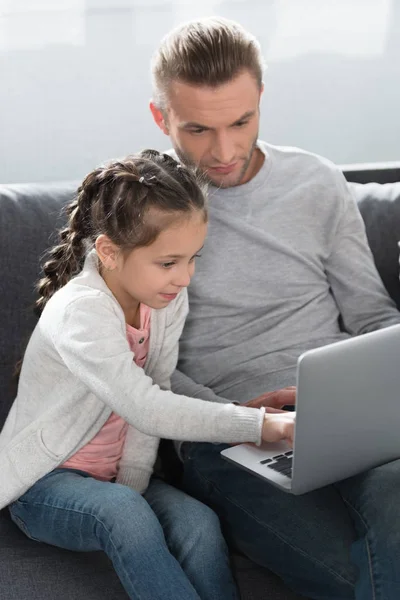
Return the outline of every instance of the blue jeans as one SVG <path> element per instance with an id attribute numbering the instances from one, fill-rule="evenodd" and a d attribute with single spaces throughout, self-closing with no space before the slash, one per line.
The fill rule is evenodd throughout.
<path id="1" fill-rule="evenodd" d="M 228 541 L 255 562 L 275 572 L 294 590 L 310 598 L 321 600 L 343 600 L 349 598 L 360 600 L 400 600 L 400 459 L 346 480 L 301 496 L 294 496 L 278 489 L 267 482 L 220 458 L 220 452 L 226 445 L 199 443 L 184 443 L 182 449 L 184 464 L 183 489 L 213 508 L 219 516 Z"/>
<path id="2" fill-rule="evenodd" d="M 206 506 L 160 480 L 152 479 L 144 497 L 128 487 L 115 483 L 101 482 L 81 471 L 59 468 L 42 478 L 20 498 L 10 506 L 11 517 L 24 533 L 32 539 L 74 551 L 89 551 L 102 550 L 108 555 L 129 597 L 136 600 L 236 600 L 238 595 L 230 570 L 228 551 L 221 533 L 217 516 Z"/>

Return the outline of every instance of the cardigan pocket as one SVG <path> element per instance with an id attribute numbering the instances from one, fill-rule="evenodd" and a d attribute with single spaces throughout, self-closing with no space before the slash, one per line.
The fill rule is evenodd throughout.
<path id="1" fill-rule="evenodd" d="M 40 429 L 30 433 L 19 442 L 9 449 L 7 453 L 8 458 L 14 469 L 21 483 L 31 485 L 47 473 L 54 469 L 62 461 L 62 456 L 58 456 L 51 452 L 44 443 L 42 437 L 42 430 Z"/>
<path id="2" fill-rule="evenodd" d="M 1 474 L 0 497 L 0 509 L 15 501 L 44 476 L 55 469 L 63 461 L 63 456 L 58 457 L 50 451 L 43 442 L 41 430 L 36 429 L 26 435 L 16 443 L 10 444 L 2 450 L 0 454 Z"/>
<path id="3" fill-rule="evenodd" d="M 50 449 L 46 444 L 44 440 L 43 433 L 43 429 L 39 430 L 38 431 L 38 440 L 41 448 L 48 456 L 50 458 L 57 461 L 63 457 L 65 453 L 60 455 L 61 454 L 57 454 Z"/>

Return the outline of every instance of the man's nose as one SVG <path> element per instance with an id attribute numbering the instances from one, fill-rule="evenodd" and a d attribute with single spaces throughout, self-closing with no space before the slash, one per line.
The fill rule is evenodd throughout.
<path id="1" fill-rule="evenodd" d="M 213 150 L 212 151 L 213 156 L 220 164 L 225 165 L 229 165 L 234 162 L 235 157 L 235 153 L 234 144 L 229 134 L 224 132 L 219 134 L 216 138 Z"/>

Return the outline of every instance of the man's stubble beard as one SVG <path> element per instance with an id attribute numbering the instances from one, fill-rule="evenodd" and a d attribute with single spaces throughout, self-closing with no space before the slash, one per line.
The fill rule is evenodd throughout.
<path id="1" fill-rule="evenodd" d="M 208 184 L 218 188 L 225 188 L 234 187 L 240 184 L 245 175 L 250 164 L 255 150 L 257 146 L 258 132 L 253 142 L 248 156 L 235 182 L 225 186 L 223 180 L 217 184 L 208 175 L 207 171 L 202 169 L 190 156 L 182 150 L 174 146 L 174 151 L 181 162 L 188 167 L 194 170 L 199 175 L 201 180 Z"/>

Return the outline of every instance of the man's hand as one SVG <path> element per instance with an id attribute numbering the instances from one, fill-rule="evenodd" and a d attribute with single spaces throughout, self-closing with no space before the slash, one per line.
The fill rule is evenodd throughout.
<path id="1" fill-rule="evenodd" d="M 255 408 L 265 407 L 269 407 L 277 409 L 281 409 L 283 406 L 290 405 L 295 405 L 296 397 L 296 386 L 291 386 L 282 389 L 269 392 L 263 394 L 256 398 L 245 403 L 244 406 L 247 406 Z"/>

